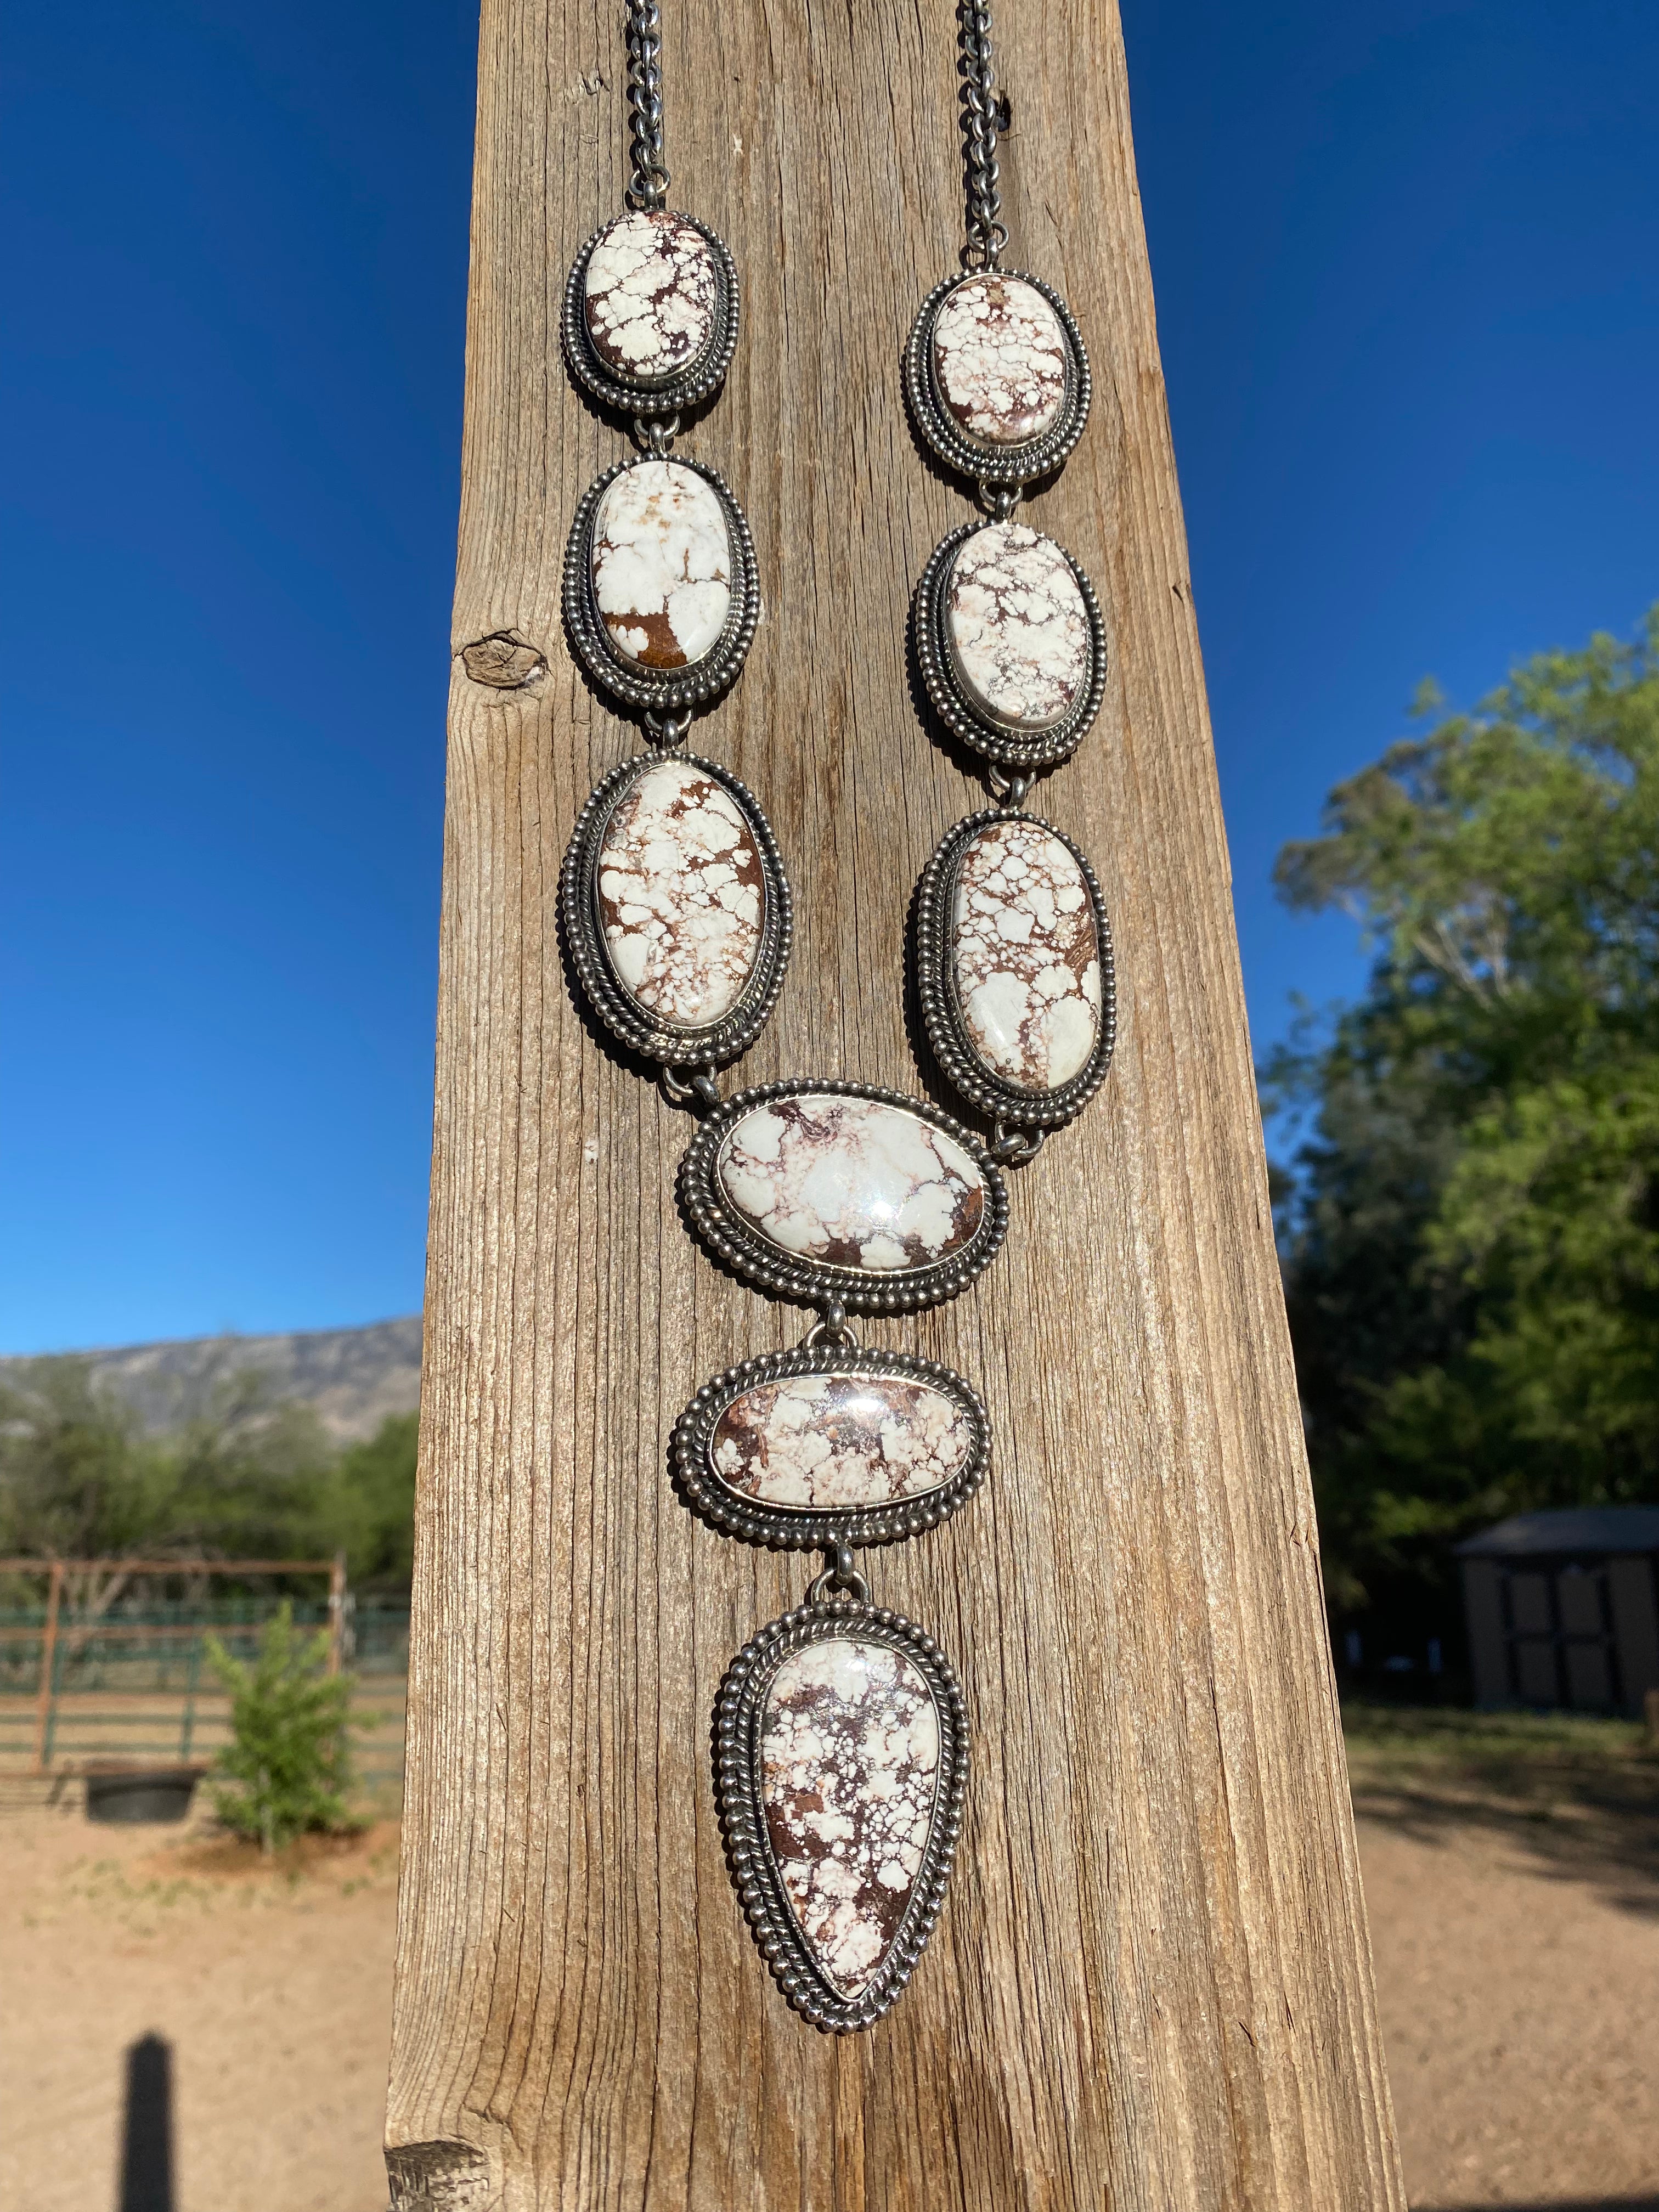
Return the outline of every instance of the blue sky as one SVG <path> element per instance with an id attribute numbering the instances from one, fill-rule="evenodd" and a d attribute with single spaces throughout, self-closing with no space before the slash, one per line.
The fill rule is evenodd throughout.
<path id="1" fill-rule="evenodd" d="M 0 932 L 5 1053 L 0 1350 L 25 1351 L 200 1332 L 332 1326 L 412 1310 L 420 1296 L 430 1089 L 447 611 L 454 541 L 475 15 L 462 6 L 90 3 L 12 17 L 6 88 L 7 503 Z M 1370 8 L 1124 0 L 1143 187 L 1258 1047 L 1283 1030 L 1293 989 L 1322 1002 L 1356 988 L 1363 970 L 1345 925 L 1285 915 L 1267 884 L 1277 846 L 1315 829 L 1324 791 L 1401 732 L 1409 694 L 1426 672 L 1465 703 L 1530 651 L 1629 626 L 1659 591 L 1659 465 L 1652 433 L 1659 313 L 1659 161 L 1650 116 L 1659 27 L 1653 0 L 1382 0 Z"/>

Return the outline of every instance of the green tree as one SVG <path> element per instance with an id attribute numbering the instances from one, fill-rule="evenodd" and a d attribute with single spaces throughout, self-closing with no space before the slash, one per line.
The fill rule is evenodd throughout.
<path id="1" fill-rule="evenodd" d="M 1583 651 L 1539 656 L 1472 714 L 1443 719 L 1332 793 L 1322 837 L 1285 848 L 1275 872 L 1291 906 L 1350 913 L 1376 954 L 1367 992 L 1316 1038 L 1304 1031 L 1264 1071 L 1265 1103 L 1304 1114 L 1311 1126 L 1279 1210 L 1287 1289 L 1334 1597 L 1353 1603 L 1380 1575 L 1440 1571 L 1448 1537 L 1507 1510 L 1659 1495 L 1659 609 L 1632 643 L 1598 635 Z"/>
<path id="2" fill-rule="evenodd" d="M 257 1654 L 251 1664 L 233 1659 L 216 1637 L 206 1639 L 208 1662 L 231 1695 L 232 1741 L 214 1759 L 213 1806 L 220 1820 L 270 1855 L 305 1832 L 339 1832 L 351 1826 L 345 1800 L 350 1780 L 348 1732 L 349 1683 L 325 1672 L 328 1632 L 301 1638 L 294 1629 L 291 1606 L 285 1602 L 261 1632 Z"/>
<path id="3" fill-rule="evenodd" d="M 353 1584 L 370 1589 L 407 1590 L 411 1573 L 418 1414 L 388 1417 L 374 1436 L 343 1451 L 329 1476 L 319 1511 L 319 1543 L 324 1551 L 344 1550 Z"/>
<path id="4" fill-rule="evenodd" d="M 90 1359 L 64 1357 L 36 1359 L 17 1366 L 0 1385 L 0 1552 L 20 1555 L 79 1557 L 132 1550 L 147 1540 L 159 1520 L 165 1520 L 171 1476 L 160 1455 L 146 1450 L 131 1413 L 97 1382 Z"/>

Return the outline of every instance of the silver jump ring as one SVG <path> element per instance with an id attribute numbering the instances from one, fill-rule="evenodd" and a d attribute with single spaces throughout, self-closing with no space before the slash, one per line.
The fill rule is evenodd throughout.
<path id="1" fill-rule="evenodd" d="M 831 1301 L 820 1319 L 812 1325 L 803 1340 L 804 1348 L 815 1348 L 822 1344 L 840 1349 L 856 1350 L 860 1348 L 857 1334 L 848 1322 L 845 1307 L 838 1301 Z"/>
<path id="2" fill-rule="evenodd" d="M 696 1072 L 688 1082 L 678 1076 L 672 1068 L 665 1066 L 659 1072 L 659 1082 L 665 1094 L 672 1103 L 679 1105 L 690 1105 L 694 1103 L 714 1109 L 723 1103 L 716 1084 L 714 1069 L 712 1065 Z"/>
<path id="3" fill-rule="evenodd" d="M 659 714 L 653 710 L 647 710 L 642 718 L 643 724 L 653 744 L 665 748 L 678 745 L 685 740 L 691 726 L 692 713 L 689 708 L 672 713 Z"/>
<path id="4" fill-rule="evenodd" d="M 844 1593 L 860 1604 L 869 1604 L 871 1593 L 867 1580 L 854 1568 L 851 1547 L 844 1542 L 837 1542 L 831 1559 L 809 1587 L 808 1602 L 820 1604 L 832 1593 Z"/>
<path id="5" fill-rule="evenodd" d="M 634 425 L 635 435 L 641 447 L 656 459 L 666 458 L 681 424 L 678 412 L 665 417 L 636 417 Z"/>

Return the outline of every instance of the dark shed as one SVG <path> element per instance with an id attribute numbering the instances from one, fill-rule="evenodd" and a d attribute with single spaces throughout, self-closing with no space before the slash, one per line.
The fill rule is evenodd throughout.
<path id="1" fill-rule="evenodd" d="M 1659 1687 L 1659 1505 L 1554 1510 L 1511 1517 L 1459 1546 L 1475 1700 L 1481 1706 L 1524 1705 L 1597 1711 L 1640 1712 L 1646 1692 Z"/>

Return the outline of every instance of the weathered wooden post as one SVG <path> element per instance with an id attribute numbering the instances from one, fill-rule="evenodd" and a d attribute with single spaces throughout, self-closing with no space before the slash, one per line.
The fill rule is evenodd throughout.
<path id="1" fill-rule="evenodd" d="M 34 1745 L 35 1771 L 44 1774 L 47 1770 L 52 1733 L 52 1715 L 57 1690 L 57 1652 L 64 1573 L 64 1563 L 55 1557 L 51 1563 L 47 1601 L 41 1638 Z"/>
<path id="2" fill-rule="evenodd" d="M 1090 431 L 1042 507 L 1100 586 L 1112 646 L 1106 710 L 1044 807 L 1097 862 L 1121 963 L 1121 1044 L 1091 1115 L 1021 1173 L 999 1263 L 959 1301 L 905 1327 L 984 1389 L 999 1438 L 997 1464 L 971 1510 L 881 1558 L 883 1600 L 927 1623 L 962 1662 L 975 1729 L 963 1845 L 945 1919 L 897 2008 L 869 2034 L 821 2037 L 781 2002 L 751 1947 L 722 1858 L 708 1774 L 710 1715 L 728 1657 L 795 1601 L 803 1565 L 721 1540 L 677 1499 L 664 1466 L 673 1417 L 700 1381 L 739 1358 L 796 1340 L 796 1312 L 767 1304 L 707 1261 L 675 1210 L 674 1171 L 692 1127 L 586 1030 L 573 1004 L 555 927 L 559 860 L 590 787 L 637 746 L 576 673 L 560 620 L 565 532 L 582 489 L 624 448 L 574 390 L 559 356 L 561 290 L 580 242 L 622 204 L 621 7 L 590 0 L 484 0 L 455 643 L 400 1949 L 387 2142 L 398 2207 L 1364 2211 L 1401 2205 L 1327 1649 L 1310 1495 L 1269 1219 L 1228 873 L 1132 154 L 1121 28 L 1111 0 L 1006 0 L 999 75 L 1013 105 L 1003 178 L 1014 256 L 1064 290 L 1085 335 L 1097 379 Z M 900 351 L 919 301 L 961 236 L 954 18 L 945 1 L 684 0 L 665 21 L 673 201 L 708 220 L 732 247 L 744 286 L 744 332 L 718 412 L 697 432 L 747 507 L 760 556 L 767 613 L 746 674 L 700 728 L 703 747 L 763 792 L 797 888 L 797 951 L 778 1012 L 740 1079 L 849 1075 L 914 1092 L 920 1085 L 897 989 L 908 890 L 945 828 L 970 805 L 960 765 L 928 741 L 906 683 L 908 602 L 929 550 L 966 511 L 922 458 L 906 422 Z"/>

